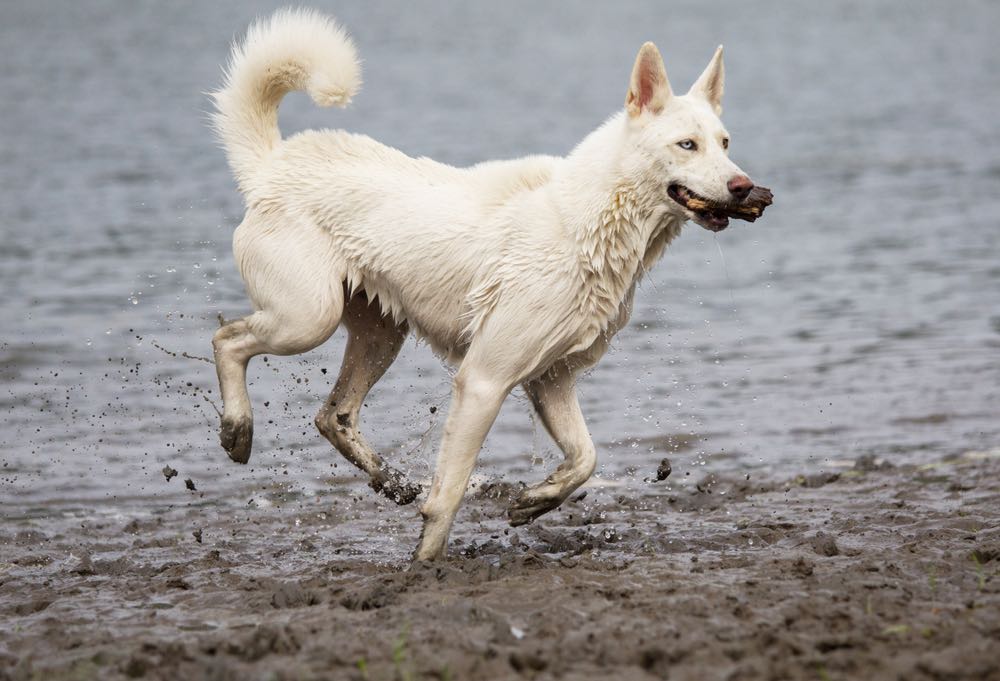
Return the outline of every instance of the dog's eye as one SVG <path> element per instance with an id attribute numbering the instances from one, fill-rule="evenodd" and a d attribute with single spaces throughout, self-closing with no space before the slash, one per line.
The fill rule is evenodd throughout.
<path id="1" fill-rule="evenodd" d="M 697 144 L 693 140 L 689 139 L 684 139 L 676 144 L 684 150 L 693 151 L 697 149 Z"/>
<path id="2" fill-rule="evenodd" d="M 729 142 L 730 142 L 729 138 L 723 138 L 722 142 L 722 146 L 725 150 L 729 148 Z"/>

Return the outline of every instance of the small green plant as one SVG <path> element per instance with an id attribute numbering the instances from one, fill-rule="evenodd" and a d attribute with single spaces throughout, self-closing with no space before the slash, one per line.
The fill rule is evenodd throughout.
<path id="1" fill-rule="evenodd" d="M 409 625 L 406 624 L 392 644 L 390 655 L 393 667 L 392 677 L 384 677 L 382 672 L 376 671 L 382 666 L 377 659 L 374 673 L 370 668 L 366 658 L 359 658 L 356 663 L 357 668 L 363 681 L 380 681 L 384 678 L 390 678 L 394 681 L 414 681 L 415 677 L 409 657 Z M 441 673 L 441 678 L 445 681 L 450 681 L 451 676 L 446 666 Z"/>
<path id="2" fill-rule="evenodd" d="M 407 624 L 400 633 L 393 646 L 392 653 L 392 659 L 396 673 L 396 678 L 402 681 L 412 681 L 413 677 L 412 671 L 408 664 L 408 655 L 407 651 L 409 631 L 409 625 Z"/>
<path id="3" fill-rule="evenodd" d="M 932 597 L 936 596 L 937 580 L 936 570 L 936 566 L 932 565 L 929 571 L 928 576 L 928 582 L 930 590 Z"/>
<path id="4" fill-rule="evenodd" d="M 978 590 L 982 592 L 985 588 L 986 574 L 983 563 L 980 561 L 979 556 L 976 552 L 972 552 L 971 556 L 974 563 L 977 575 Z"/>

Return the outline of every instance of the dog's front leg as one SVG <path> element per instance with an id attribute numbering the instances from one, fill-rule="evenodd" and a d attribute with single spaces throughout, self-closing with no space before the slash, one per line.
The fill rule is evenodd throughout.
<path id="1" fill-rule="evenodd" d="M 596 464 L 596 452 L 579 406 L 575 388 L 575 378 L 568 366 L 554 370 L 524 385 L 525 391 L 531 399 L 546 429 L 564 453 L 565 461 L 542 482 L 525 489 L 507 510 L 511 526 L 522 525 L 557 507 L 576 489 L 592 475 Z"/>
<path id="2" fill-rule="evenodd" d="M 443 558 L 446 553 L 448 536 L 456 513 L 466 489 L 481 446 L 511 386 L 474 366 L 469 366 L 467 358 L 454 381 L 451 404 L 446 422 L 433 480 L 428 497 L 421 510 L 424 522 L 419 544 L 414 556 L 415 560 L 431 560 Z"/>

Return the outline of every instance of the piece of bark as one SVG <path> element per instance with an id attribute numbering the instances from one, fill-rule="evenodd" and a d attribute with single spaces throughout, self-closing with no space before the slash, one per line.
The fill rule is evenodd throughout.
<path id="1" fill-rule="evenodd" d="M 755 186 L 748 196 L 743 202 L 736 204 L 719 204 L 698 198 L 688 199 L 686 207 L 692 211 L 707 212 L 719 211 L 730 217 L 753 222 L 763 214 L 765 208 L 773 202 L 773 195 L 770 189 L 760 186 Z"/>

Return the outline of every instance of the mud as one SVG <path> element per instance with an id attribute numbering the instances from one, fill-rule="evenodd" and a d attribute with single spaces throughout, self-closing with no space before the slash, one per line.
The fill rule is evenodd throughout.
<path id="1" fill-rule="evenodd" d="M 409 565 L 406 555 L 418 531 L 415 513 L 370 494 L 231 510 L 200 506 L 164 508 L 158 515 L 127 519 L 14 520 L 3 527 L 0 584 L 0 679 L 11 679 L 673 679 L 1000 679 L 1000 451 L 972 452 L 932 464 L 892 467 L 864 458 L 834 474 L 761 480 L 713 475 L 688 486 L 657 482 L 629 492 L 595 486 L 529 526 L 513 530 L 503 523 L 506 505 L 519 491 L 515 484 L 484 485 L 466 501 L 445 563 Z"/>

